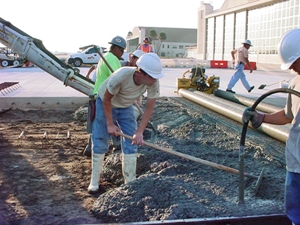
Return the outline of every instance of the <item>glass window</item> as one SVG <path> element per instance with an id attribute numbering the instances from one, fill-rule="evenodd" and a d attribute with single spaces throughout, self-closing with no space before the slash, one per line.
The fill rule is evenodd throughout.
<path id="1" fill-rule="evenodd" d="M 234 48 L 234 14 L 229 14 L 225 16 L 225 20 L 224 35 L 224 45 L 223 49 L 224 55 L 224 60 L 231 60 L 232 56 L 231 57 L 231 52 Z"/>
<path id="2" fill-rule="evenodd" d="M 207 60 L 213 60 L 214 54 L 214 22 L 214 18 L 210 18 L 208 19 L 207 20 L 207 30 L 206 35 L 207 33 L 206 41 L 207 39 L 206 48 L 206 56 L 205 56 Z"/>
<path id="3" fill-rule="evenodd" d="M 300 1 L 298 0 L 290 0 L 276 3 L 263 7 L 245 11 L 208 18 L 206 21 L 206 54 L 205 59 L 209 60 L 216 59 L 231 60 L 231 56 L 230 52 L 234 49 L 240 46 L 245 39 L 249 39 L 253 45 L 248 52 L 251 54 L 277 54 L 277 46 L 282 35 L 287 31 L 291 29 L 300 27 Z"/>
<path id="4" fill-rule="evenodd" d="M 220 17 L 216 17 L 215 29 L 215 33 L 214 54 L 214 59 L 217 60 L 222 60 L 223 56 L 223 45 L 224 27 L 224 16 L 218 16 Z"/>
<path id="5" fill-rule="evenodd" d="M 245 37 L 246 31 L 246 12 L 244 11 L 236 14 L 235 23 L 235 42 L 234 48 L 241 46 L 241 42 L 242 42 L 247 38 Z"/>

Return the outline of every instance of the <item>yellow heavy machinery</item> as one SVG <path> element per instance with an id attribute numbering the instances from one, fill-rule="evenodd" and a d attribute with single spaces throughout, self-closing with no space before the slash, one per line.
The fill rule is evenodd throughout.
<path id="1" fill-rule="evenodd" d="M 201 67 L 194 67 L 184 72 L 181 78 L 177 78 L 177 84 L 176 82 L 177 90 L 176 92 L 181 88 L 186 89 L 192 89 L 203 92 L 208 94 L 212 94 L 214 90 L 219 88 L 220 80 L 220 78 L 213 75 L 213 76 L 208 77 L 205 73 L 205 68 Z M 184 77 L 189 73 L 190 74 L 188 78 Z"/>

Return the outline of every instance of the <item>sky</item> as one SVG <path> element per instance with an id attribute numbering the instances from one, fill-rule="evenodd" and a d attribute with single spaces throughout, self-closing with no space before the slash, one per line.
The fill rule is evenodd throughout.
<path id="1" fill-rule="evenodd" d="M 54 52 L 77 52 L 79 48 L 87 45 L 94 44 L 109 48 L 108 42 L 115 36 L 120 35 L 126 39 L 127 33 L 137 26 L 158 27 L 183 28 L 197 28 L 197 18 L 201 0 L 188 0 L 184 1 L 164 0 L 152 0 L 148 1 L 132 0 L 116 0 L 112 1 L 102 0 L 28 0 L 26 1 L 20 0 L 8 1 L 1 2 L 1 12 L 0 17 L 5 20 L 10 22 L 15 26 L 32 37 L 42 40 L 47 50 Z M 204 0 L 204 2 L 209 3 L 214 6 L 214 10 L 219 9 L 225 0 Z M 0 42 L 0 47 L 3 46 Z"/>

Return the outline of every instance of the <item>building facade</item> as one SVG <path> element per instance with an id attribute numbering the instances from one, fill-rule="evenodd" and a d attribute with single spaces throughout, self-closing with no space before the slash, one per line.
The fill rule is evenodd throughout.
<path id="1" fill-rule="evenodd" d="M 245 39 L 251 40 L 253 46 L 249 50 L 249 60 L 259 63 L 265 63 L 278 64 L 280 63 L 277 50 L 277 46 L 282 35 L 286 32 L 291 29 L 300 27 L 300 0 L 225 0 L 222 6 L 219 10 L 213 10 L 213 6 L 207 3 L 202 2 L 198 10 L 198 28 L 197 43 L 196 58 L 204 60 L 231 60 L 231 51 L 240 46 Z"/>
<path id="2" fill-rule="evenodd" d="M 140 44 L 142 44 L 145 37 L 149 37 L 151 40 L 151 44 L 154 48 L 155 53 L 156 53 L 162 58 L 181 58 L 186 56 L 187 52 L 187 48 L 191 46 L 195 46 L 197 42 L 197 29 L 189 28 L 179 28 L 157 27 L 148 27 L 136 26 L 130 33 L 129 31 L 126 38 L 127 44 L 127 48 L 125 49 L 129 52 L 134 52 Z M 166 39 L 162 41 L 157 37 L 150 37 L 150 30 L 155 30 L 158 36 L 162 32 L 166 34 Z"/>

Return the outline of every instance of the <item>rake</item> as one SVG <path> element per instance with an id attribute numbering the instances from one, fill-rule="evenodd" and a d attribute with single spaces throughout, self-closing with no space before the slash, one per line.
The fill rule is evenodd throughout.
<path id="1" fill-rule="evenodd" d="M 258 89 L 264 89 L 266 87 L 274 85 L 284 81 L 286 80 L 282 80 L 271 84 L 265 85 L 267 84 L 263 84 L 258 87 Z"/>

